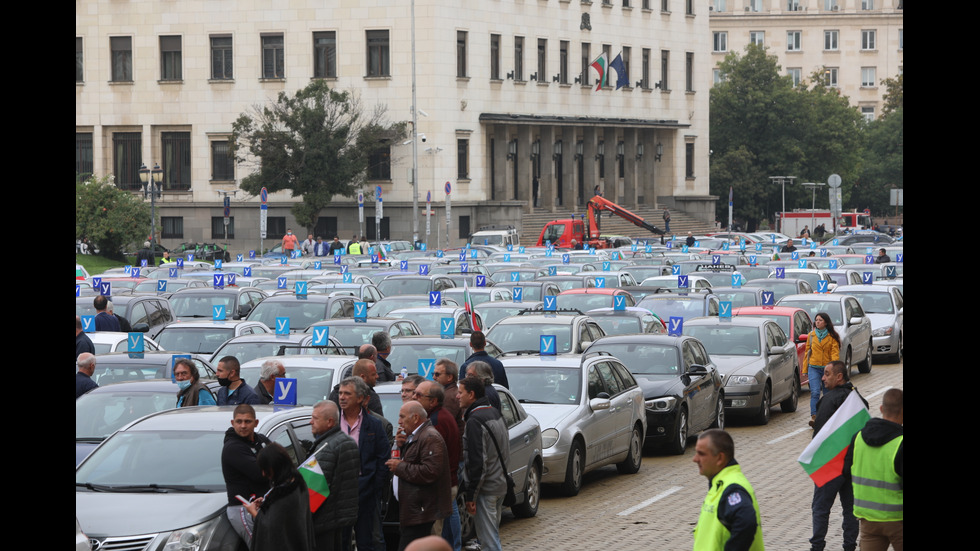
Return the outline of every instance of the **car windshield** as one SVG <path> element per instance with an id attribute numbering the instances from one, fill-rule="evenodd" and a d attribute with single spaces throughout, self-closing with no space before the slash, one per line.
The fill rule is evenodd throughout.
<path id="1" fill-rule="evenodd" d="M 369 343 L 374 333 L 379 332 L 387 332 L 387 327 L 379 325 L 372 325 L 364 323 L 357 323 L 357 324 L 337 326 L 329 326 L 329 336 L 336 339 L 344 346 L 358 346 L 365 343 Z"/>
<path id="2" fill-rule="evenodd" d="M 182 295 L 176 294 L 169 299 L 175 314 L 179 319 L 196 318 L 213 319 L 214 315 L 213 307 L 218 306 L 223 306 L 225 311 L 225 319 L 231 319 L 233 314 L 232 310 L 233 306 L 233 297 L 225 295 L 221 296 Z"/>
<path id="3" fill-rule="evenodd" d="M 791 335 L 790 326 L 790 316 L 766 314 L 738 314 L 750 317 L 758 317 L 771 320 L 778 324 L 786 335 Z"/>
<path id="4" fill-rule="evenodd" d="M 432 282 L 428 279 L 402 278 L 388 278 L 376 284 L 383 296 L 390 296 L 412 294 L 427 294 L 431 288 Z"/>
<path id="5" fill-rule="evenodd" d="M 304 367 L 287 367 L 285 377 L 297 379 L 296 385 L 297 395 L 297 405 L 304 406 L 313 405 L 320 401 L 328 399 L 334 384 L 334 369 L 330 368 Z M 241 367 L 241 377 L 246 383 L 254 386 L 259 383 L 261 366 L 254 367 Z"/>
<path id="6" fill-rule="evenodd" d="M 507 373 L 510 390 L 521 403 L 536 404 L 552 404 L 575 405 L 580 404 L 582 391 L 581 372 L 580 368 L 521 367 L 507 366 Z"/>
<path id="7" fill-rule="evenodd" d="M 891 299 L 889 293 L 873 292 L 868 292 L 859 291 L 847 293 L 857 298 L 863 310 L 868 313 L 894 314 L 894 307 Z"/>
<path id="8" fill-rule="evenodd" d="M 829 315 L 834 326 L 838 328 L 843 327 L 843 314 L 840 302 L 820 301 L 803 299 L 795 300 L 780 301 L 779 305 L 784 306 L 798 307 L 807 311 L 811 319 L 814 319 L 817 313 L 825 312 Z"/>
<path id="9" fill-rule="evenodd" d="M 655 314 L 663 320 L 673 317 L 682 317 L 686 319 L 703 316 L 704 314 L 704 301 L 691 298 L 653 298 L 649 296 L 636 306 L 651 310 Z"/>
<path id="10" fill-rule="evenodd" d="M 563 294 L 557 296 L 557 308 L 562 309 L 576 309 L 582 312 L 595 309 L 612 307 L 614 300 L 612 295 L 602 294 L 591 294 L 581 293 L 579 294 Z"/>
<path id="11" fill-rule="evenodd" d="M 175 384 L 172 393 L 133 392 L 127 393 L 89 393 L 76 400 L 76 439 L 105 438 L 129 422 L 152 413 L 175 407 L 177 388 Z"/>
<path id="12" fill-rule="evenodd" d="M 309 325 L 327 318 L 326 311 L 327 304 L 323 302 L 308 302 L 300 299 L 290 302 L 270 302 L 264 301 L 255 307 L 248 319 L 254 321 L 259 321 L 270 327 L 276 327 L 276 317 L 288 317 L 290 330 L 294 332 L 305 330 Z"/>
<path id="13" fill-rule="evenodd" d="M 643 332 L 639 318 L 631 316 L 595 316 L 594 319 L 604 331 L 606 335 L 613 335 L 634 334 Z M 652 322 L 654 316 L 650 315 L 648 319 Z"/>
<path id="14" fill-rule="evenodd" d="M 397 371 L 406 366 L 409 373 L 413 374 L 418 372 L 418 360 L 423 359 L 439 359 L 446 358 L 459 365 L 465 361 L 469 354 L 469 350 L 467 346 L 459 344 L 407 344 L 403 344 L 397 340 L 393 340 L 392 350 L 388 358 L 393 370 Z"/>
<path id="15" fill-rule="evenodd" d="M 623 362 L 634 375 L 678 375 L 682 371 L 677 349 L 673 345 L 651 344 L 638 344 L 628 343 L 620 344 L 610 343 L 595 347 L 596 349 L 609 353 Z"/>
<path id="16" fill-rule="evenodd" d="M 224 435 L 223 431 L 136 431 L 117 433 L 89 456 L 76 472 L 76 489 L 80 491 L 82 485 L 88 484 L 107 487 L 114 491 L 147 492 L 192 491 L 225 492 L 225 484 L 219 461 Z"/>
<path id="17" fill-rule="evenodd" d="M 565 232 L 565 224 L 550 224 L 545 230 L 541 238 L 542 244 L 543 244 L 549 241 L 553 244 L 556 243 Z"/>
<path id="18" fill-rule="evenodd" d="M 416 323 L 421 330 L 423 335 L 441 335 L 440 325 L 443 318 L 450 318 L 455 319 L 454 315 L 450 313 L 436 311 L 432 312 L 417 312 L 393 311 L 388 314 L 389 317 L 403 319 L 410 319 Z"/>
<path id="19" fill-rule="evenodd" d="M 725 302 L 731 302 L 733 307 L 736 308 L 750 306 L 758 306 L 756 293 L 743 291 L 731 290 L 713 290 L 713 293 L 717 295 L 720 301 Z"/>
<path id="20" fill-rule="evenodd" d="M 168 351 L 211 354 L 224 342 L 235 336 L 233 327 L 181 328 L 175 324 L 165 328 L 156 338 L 158 345 Z"/>
<path id="21" fill-rule="evenodd" d="M 742 327 L 727 325 L 684 325 L 684 334 L 698 338 L 704 345 L 710 355 L 726 355 L 757 356 L 761 355 L 761 340 L 759 331 L 757 327 Z"/>
<path id="22" fill-rule="evenodd" d="M 487 339 L 493 342 L 504 352 L 523 351 L 540 351 L 540 335 L 554 335 L 556 339 L 556 350 L 558 354 L 571 352 L 572 342 L 570 324 L 555 324 L 545 323 L 537 324 L 515 323 L 508 323 L 495 325 L 487 335 Z"/>
<path id="23" fill-rule="evenodd" d="M 135 363 L 131 365 L 125 365 L 113 364 L 105 365 L 97 363 L 92 379 L 100 386 L 104 386 L 111 383 L 137 381 L 158 378 L 170 378 L 170 363 L 153 364 L 143 363 Z"/>
<path id="24" fill-rule="evenodd" d="M 482 318 L 486 327 L 491 327 L 497 322 L 506 317 L 517 315 L 517 313 L 526 308 L 525 306 L 519 303 L 515 303 L 515 306 L 511 307 L 492 308 L 476 309 Z"/>

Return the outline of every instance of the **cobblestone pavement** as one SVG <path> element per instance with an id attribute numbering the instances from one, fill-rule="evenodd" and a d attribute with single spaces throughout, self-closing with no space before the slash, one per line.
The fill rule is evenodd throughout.
<path id="1" fill-rule="evenodd" d="M 501 539 L 505 549 L 518 550 L 683 550 L 692 548 L 692 534 L 708 484 L 692 461 L 694 442 L 691 438 L 686 453 L 681 456 L 645 455 L 639 474 L 619 475 L 613 466 L 587 474 L 582 492 L 574 498 L 560 497 L 554 489 L 546 487 L 537 516 L 530 519 L 517 519 L 506 511 L 501 526 Z M 804 391 L 795 414 L 782 414 L 776 406 L 768 426 L 754 426 L 730 418 L 727 427 L 735 441 L 735 455 L 759 498 L 765 545 L 768 550 L 807 550 L 811 533 L 810 507 L 813 485 L 796 460 L 810 440 L 809 417 L 809 394 Z M 858 374 L 856 368 L 852 372 L 852 382 L 869 402 L 872 416 L 879 416 L 883 391 L 893 387 L 904 388 L 903 364 L 875 365 L 870 374 Z M 842 544 L 840 506 L 835 503 L 827 539 L 827 550 L 840 549 Z"/>

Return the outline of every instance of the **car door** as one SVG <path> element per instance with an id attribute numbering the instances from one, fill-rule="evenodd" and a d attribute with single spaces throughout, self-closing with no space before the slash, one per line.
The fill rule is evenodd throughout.
<path id="1" fill-rule="evenodd" d="M 702 374 L 692 373 L 690 368 L 694 365 L 702 365 L 707 367 L 709 363 L 707 353 L 695 339 L 685 339 L 681 346 L 684 373 L 688 376 L 690 382 L 685 385 L 684 393 L 689 409 L 688 413 L 690 426 L 695 427 L 705 426 L 705 421 L 709 416 L 713 419 L 714 408 L 715 404 L 710 391 L 711 378 Z"/>
<path id="2" fill-rule="evenodd" d="M 586 466 L 590 468 L 612 455 L 616 438 L 618 418 L 614 409 L 613 398 L 614 394 L 620 391 L 619 385 L 607 365 L 602 374 L 598 366 L 604 362 L 595 362 L 588 367 L 587 377 L 588 387 L 588 397 L 590 401 L 597 398 L 609 400 L 609 405 L 608 409 L 593 409 L 581 423 L 581 429 L 584 435 L 586 443 Z"/>
<path id="3" fill-rule="evenodd" d="M 768 346 L 767 352 L 770 374 L 773 384 L 773 402 L 782 401 L 782 399 L 789 396 L 795 383 L 795 368 L 796 362 L 794 362 L 795 348 L 787 347 L 788 341 L 784 332 L 776 323 L 765 323 L 766 338 Z M 768 354 L 768 350 L 774 346 L 783 347 L 784 351 L 779 354 Z"/>
<path id="4" fill-rule="evenodd" d="M 501 403 L 501 413 L 505 424 L 508 430 L 510 449 L 510 454 L 507 460 L 507 468 L 514 480 L 516 491 L 520 491 L 524 488 L 531 457 L 534 451 L 534 427 L 525 421 L 526 417 L 522 417 L 510 394 L 506 392 L 498 392 Z"/>

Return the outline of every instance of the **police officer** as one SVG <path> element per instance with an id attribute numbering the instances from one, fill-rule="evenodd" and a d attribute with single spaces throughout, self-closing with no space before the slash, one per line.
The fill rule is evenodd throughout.
<path id="1" fill-rule="evenodd" d="M 700 473 L 709 480 L 709 490 L 702 505 L 700 516 L 694 532 L 694 550 L 716 551 L 721 549 L 759 551 L 764 549 L 760 515 L 757 501 L 752 487 L 741 471 L 741 467 L 734 458 L 734 444 L 730 435 L 721 429 L 712 429 L 702 433 L 698 438 L 693 461 L 698 464 Z"/>

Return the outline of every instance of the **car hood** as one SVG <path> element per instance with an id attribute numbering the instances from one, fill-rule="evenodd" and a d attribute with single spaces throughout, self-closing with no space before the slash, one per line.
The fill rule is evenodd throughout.
<path id="1" fill-rule="evenodd" d="M 558 428 L 563 422 L 568 417 L 581 406 L 573 405 L 541 404 L 522 404 L 527 413 L 534 416 L 538 421 L 542 431 L 551 428 Z"/>
<path id="2" fill-rule="evenodd" d="M 712 354 L 711 359 L 717 367 L 720 373 L 724 374 L 726 381 L 728 377 L 734 374 L 745 375 L 755 375 L 756 370 L 760 368 L 762 364 L 761 358 L 754 356 L 730 355 L 716 355 Z"/>
<path id="3" fill-rule="evenodd" d="M 634 375 L 642 390 L 645 399 L 655 398 L 673 395 L 680 395 L 682 386 L 680 379 L 678 375 Z"/>
<path id="4" fill-rule="evenodd" d="M 879 328 L 893 326 L 895 319 L 895 314 L 873 313 L 868 313 L 867 316 L 870 321 L 873 330 Z"/>
<path id="5" fill-rule="evenodd" d="M 123 536 L 165 532 L 197 525 L 213 517 L 226 507 L 228 498 L 225 491 L 204 494 L 198 493 L 102 493 L 76 490 L 76 516 L 85 533 L 91 537 Z M 134 515 L 135 510 L 140 514 Z"/>

